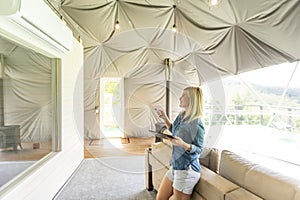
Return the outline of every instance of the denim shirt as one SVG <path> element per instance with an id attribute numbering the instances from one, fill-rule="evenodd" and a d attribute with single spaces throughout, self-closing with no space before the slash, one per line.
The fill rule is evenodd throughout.
<path id="1" fill-rule="evenodd" d="M 171 164 L 174 170 L 187 170 L 191 166 L 194 171 L 199 172 L 201 171 L 201 167 L 199 161 L 200 154 L 202 150 L 203 146 L 204 137 L 205 131 L 201 119 L 197 118 L 190 122 L 186 119 L 182 121 L 183 115 L 184 117 L 184 112 L 181 112 L 176 118 L 173 124 L 171 125 L 170 130 L 174 136 L 178 136 L 185 142 L 191 145 L 191 149 L 189 152 L 182 147 L 173 145 L 172 151 Z"/>

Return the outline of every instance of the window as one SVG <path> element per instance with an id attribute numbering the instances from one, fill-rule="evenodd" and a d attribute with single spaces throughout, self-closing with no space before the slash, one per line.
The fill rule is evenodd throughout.
<path id="1" fill-rule="evenodd" d="M 218 124 L 223 126 L 219 139 L 216 145 L 218 149 L 226 149 L 231 150 L 268 167 L 284 173 L 290 173 L 291 176 L 295 177 L 296 171 L 300 169 L 300 158 L 299 160 L 300 146 L 300 82 L 295 80 L 300 78 L 300 71 L 298 63 L 287 63 L 252 71 L 235 76 L 222 79 L 225 95 L 225 111 L 221 114 L 214 114 L 210 111 L 216 104 L 211 98 L 206 101 L 207 116 L 205 120 L 208 127 Z M 300 179 L 300 176 L 296 178 Z"/>
<path id="2" fill-rule="evenodd" d="M 60 76 L 59 63 L 57 59 L 50 58 L 23 47 L 8 40 L 0 37 L 1 74 L 0 83 L 0 170 L 1 174 L 0 187 L 32 166 L 51 152 L 60 151 L 60 120 L 59 116 L 60 109 L 58 95 L 60 92 L 58 81 Z"/>

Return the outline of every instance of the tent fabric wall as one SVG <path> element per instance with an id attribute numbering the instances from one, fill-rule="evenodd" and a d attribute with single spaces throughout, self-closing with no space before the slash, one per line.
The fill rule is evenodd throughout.
<path id="1" fill-rule="evenodd" d="M 96 48 L 92 51 L 86 53 L 85 72 L 85 87 L 86 91 L 85 96 L 85 107 L 87 111 L 85 117 L 86 122 L 96 129 L 85 129 L 89 136 L 99 138 L 99 135 L 95 134 L 99 126 L 92 125 L 89 116 L 94 117 L 95 97 L 97 85 L 100 77 L 125 77 L 125 109 L 133 109 L 131 106 L 127 107 L 129 101 L 133 101 L 127 95 L 137 89 L 133 85 L 139 86 L 139 93 L 147 94 L 147 91 L 152 83 L 154 88 L 161 84 L 165 90 L 165 68 L 164 61 L 165 57 L 169 56 L 174 64 L 173 71 L 174 79 L 171 84 L 178 85 L 182 87 L 190 85 L 200 85 L 200 78 L 197 70 L 193 64 L 196 58 L 192 53 L 187 55 L 183 60 L 181 56 L 172 54 L 172 46 L 164 46 L 163 43 L 151 43 L 153 35 L 151 34 L 143 39 L 150 43 L 151 48 L 140 46 L 139 42 L 135 46 L 127 47 L 125 38 L 130 36 L 131 33 L 126 33 L 130 35 L 120 35 L 120 39 L 117 44 L 121 46 L 124 42 L 124 50 L 107 45 Z M 125 126 L 123 129 L 126 135 L 132 137 L 145 137 L 150 134 L 144 129 L 139 128 L 134 124 L 136 120 L 128 122 L 136 117 L 129 117 L 126 110 L 125 115 Z M 194 43 L 185 38 L 177 37 L 181 42 L 177 46 L 183 53 L 187 53 L 192 45 L 196 50 Z M 160 89 L 157 92 L 151 91 L 152 96 L 145 102 L 149 102 L 143 105 L 143 109 L 149 109 L 149 107 L 160 99 L 162 94 Z M 163 37 L 160 41 L 166 41 L 174 34 L 170 30 L 168 34 L 160 35 L 161 29 L 153 30 L 147 29 L 140 32 L 152 32 L 159 37 Z M 201 53 L 203 60 L 209 60 L 209 56 L 202 52 Z M 177 89 L 175 95 L 179 97 L 182 91 Z M 142 112 L 148 112 L 145 110 L 139 110 Z M 143 120 L 149 121 L 148 117 Z M 100 66 L 102 67 L 96 68 L 93 66 Z M 103 50 L 99 54 L 99 49 Z M 147 117 L 145 116 L 137 115 L 140 117 Z M 155 126 L 152 122 L 151 126 Z M 155 120 L 149 120 L 153 122 Z M 211 68 L 214 69 L 213 65 Z"/>
<path id="2" fill-rule="evenodd" d="M 288 0 L 272 0 L 268 1 L 260 0 L 251 1 L 243 0 L 222 0 L 219 5 L 213 7 L 206 1 L 195 1 L 191 0 L 181 1 L 153 0 L 142 1 L 138 0 L 120 0 L 100 1 L 88 0 L 84 1 L 74 0 L 65 0 L 55 4 L 65 19 L 73 29 L 75 35 L 82 38 L 85 49 L 85 110 L 87 114 L 85 120 L 85 132 L 90 132 L 94 137 L 98 137 L 99 131 L 91 128 L 96 120 L 92 120 L 89 116 L 94 116 L 95 92 L 99 79 L 104 76 L 125 77 L 128 83 L 136 80 L 130 80 L 130 74 L 144 73 L 147 68 L 148 73 L 141 77 L 140 86 L 144 85 L 151 80 L 156 79 L 156 73 L 150 73 L 152 68 L 164 73 L 163 60 L 170 57 L 174 62 L 174 69 L 182 74 L 186 74 L 185 66 L 190 65 L 188 71 L 195 71 L 198 77 L 192 76 L 184 77 L 187 84 L 191 82 L 205 82 L 218 79 L 225 75 L 232 75 L 281 63 L 294 61 L 300 59 L 300 28 L 298 24 L 300 17 L 300 1 Z M 117 31 L 114 26 L 117 20 L 122 27 Z M 176 33 L 170 31 L 174 23 L 177 29 Z M 177 81 L 182 82 L 182 77 L 172 83 L 178 85 Z M 130 91 L 125 88 L 125 93 L 129 95 Z M 155 96 L 152 103 L 159 98 Z M 142 110 L 146 113 L 147 106 Z"/>
<path id="3" fill-rule="evenodd" d="M 52 60 L 46 57 L 8 42 L 7 41 L 5 46 L 2 40 L 0 49 L 2 55 L 4 55 L 4 71 L 3 86 L 4 108 L 4 125 L 20 125 L 21 140 L 24 142 L 33 141 L 47 141 L 52 139 L 52 113 L 51 80 L 51 74 Z"/>

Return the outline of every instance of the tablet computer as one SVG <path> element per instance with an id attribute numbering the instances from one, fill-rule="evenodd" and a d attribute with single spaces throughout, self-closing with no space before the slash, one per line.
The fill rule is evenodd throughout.
<path id="1" fill-rule="evenodd" d="M 174 136 L 161 133 L 155 132 L 157 131 L 149 130 L 149 132 L 154 133 L 155 133 L 155 136 L 160 138 L 169 139 L 175 139 L 175 137 Z"/>

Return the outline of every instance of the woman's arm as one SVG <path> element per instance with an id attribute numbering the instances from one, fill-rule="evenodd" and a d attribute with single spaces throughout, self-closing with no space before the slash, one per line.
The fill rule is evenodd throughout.
<path id="1" fill-rule="evenodd" d="M 170 128 L 172 124 L 168 117 L 166 116 L 164 119 L 164 121 L 168 129 Z"/>
<path id="2" fill-rule="evenodd" d="M 203 147 L 204 137 L 204 130 L 203 126 L 197 125 L 197 130 L 196 128 L 197 133 L 196 133 L 192 143 L 188 143 L 183 140 L 182 138 L 175 136 L 175 139 L 169 139 L 171 140 L 173 145 L 180 146 L 184 148 L 187 151 L 191 153 L 198 152 L 196 153 L 201 153 Z"/>
<path id="3" fill-rule="evenodd" d="M 163 119 L 168 129 L 170 128 L 172 124 L 170 120 L 164 111 L 160 109 L 155 109 L 159 117 Z"/>
<path id="4" fill-rule="evenodd" d="M 194 152 L 201 153 L 202 151 L 204 140 L 204 132 L 205 134 L 204 127 L 199 125 L 197 127 L 197 133 L 193 141 L 193 144 L 191 144 L 191 148 L 190 152 L 192 153 Z"/>

